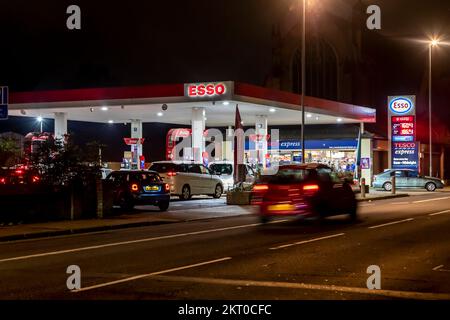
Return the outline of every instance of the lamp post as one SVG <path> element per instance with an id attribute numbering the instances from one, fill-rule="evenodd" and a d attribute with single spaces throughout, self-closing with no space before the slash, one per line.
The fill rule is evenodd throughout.
<path id="1" fill-rule="evenodd" d="M 37 120 L 40 124 L 40 133 L 43 133 L 43 120 L 42 116 L 39 116 L 37 119 Z"/>
<path id="2" fill-rule="evenodd" d="M 306 10 L 307 0 L 302 0 L 303 4 L 302 25 L 302 38 L 301 61 L 301 84 L 302 82 L 301 89 L 301 111 L 302 115 L 301 116 L 302 120 L 301 131 L 301 142 L 302 150 L 301 148 L 302 163 L 305 164 L 305 142 L 304 135 L 305 119 L 304 100 L 306 84 L 305 85 L 306 77 L 306 51 L 305 53 L 306 45 Z"/>
<path id="3" fill-rule="evenodd" d="M 432 176 L 432 167 L 433 169 L 432 162 L 432 157 L 433 159 L 432 152 L 432 53 L 433 47 L 439 45 L 439 40 L 437 39 L 432 39 L 429 44 L 429 175 Z"/>

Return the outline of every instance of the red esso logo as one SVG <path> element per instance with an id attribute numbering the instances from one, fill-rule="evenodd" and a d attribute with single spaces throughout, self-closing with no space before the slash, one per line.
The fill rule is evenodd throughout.
<path id="1" fill-rule="evenodd" d="M 203 84 L 189 85 L 188 88 L 188 96 L 191 97 L 201 97 L 210 96 L 221 95 L 225 94 L 226 90 L 226 88 L 224 84 L 220 83 L 218 84 Z"/>
<path id="2" fill-rule="evenodd" d="M 397 98 L 391 102 L 390 107 L 391 111 L 396 114 L 404 114 L 409 112 L 412 108 L 412 103 L 409 99 L 403 98 Z"/>

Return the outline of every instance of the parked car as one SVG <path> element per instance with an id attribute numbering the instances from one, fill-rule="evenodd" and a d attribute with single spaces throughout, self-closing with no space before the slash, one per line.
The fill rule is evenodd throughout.
<path id="1" fill-rule="evenodd" d="M 349 214 L 352 219 L 356 219 L 357 211 L 357 202 L 353 191 L 350 184 L 338 178 L 337 174 L 329 166 L 311 163 L 309 164 L 280 166 L 276 174 L 270 175 L 266 175 L 263 173 L 254 186 L 252 194 L 252 204 L 258 205 L 260 217 L 262 222 L 268 222 L 272 217 L 279 216 L 301 216 L 306 217 L 310 216 L 321 217 L 343 214 Z"/>
<path id="2" fill-rule="evenodd" d="M 223 184 L 219 176 L 212 173 L 208 168 L 201 164 L 193 163 L 188 163 L 168 161 L 162 161 L 158 162 L 154 162 L 150 168 L 153 171 L 158 172 L 165 182 L 169 183 L 171 194 L 179 196 L 183 200 L 188 200 L 194 195 L 209 195 L 215 198 L 220 198 L 224 190 Z"/>
<path id="3" fill-rule="evenodd" d="M 164 182 L 157 172 L 147 171 L 129 170 L 131 171 L 114 171 L 108 175 L 107 179 L 113 186 L 113 201 L 114 205 L 119 205 L 122 209 L 131 210 L 136 205 L 141 204 L 158 206 L 161 211 L 165 211 L 169 208 L 170 194 L 170 185 Z"/>
<path id="4" fill-rule="evenodd" d="M 435 191 L 436 189 L 440 189 L 444 188 L 444 181 L 437 178 L 425 176 L 420 175 L 417 171 L 409 169 L 387 169 L 382 173 L 374 176 L 372 186 L 377 189 L 383 189 L 386 191 L 392 191 L 391 175 L 395 175 L 396 179 L 395 184 L 396 188 L 423 188 L 431 192 Z"/>
<path id="5" fill-rule="evenodd" d="M 209 165 L 209 169 L 214 173 L 218 175 L 221 180 L 225 190 L 229 190 L 229 189 L 233 188 L 234 182 L 234 163 L 226 161 L 222 161 L 218 162 L 213 162 Z M 244 186 L 252 185 L 255 181 L 256 177 L 256 173 L 250 165 L 245 164 L 245 179 Z"/>

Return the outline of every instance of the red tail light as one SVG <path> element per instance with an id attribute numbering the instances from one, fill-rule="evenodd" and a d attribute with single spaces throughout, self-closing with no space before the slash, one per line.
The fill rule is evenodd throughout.
<path id="1" fill-rule="evenodd" d="M 132 184 L 131 189 L 133 191 L 138 191 L 139 187 L 138 189 L 138 184 Z"/>
<path id="2" fill-rule="evenodd" d="M 0 178 L 0 184 L 6 184 L 6 178 Z"/>
<path id="3" fill-rule="evenodd" d="M 176 176 L 178 174 L 175 172 L 169 172 L 166 174 L 170 177 Z"/>
<path id="4" fill-rule="evenodd" d="M 15 169 L 15 173 L 19 175 L 23 174 L 23 170 L 19 169 L 17 169 L 16 171 Z"/>
<path id="5" fill-rule="evenodd" d="M 265 184 L 258 184 L 260 185 L 256 185 L 253 187 L 253 191 L 267 191 L 269 188 L 269 186 Z"/>
<path id="6" fill-rule="evenodd" d="M 319 186 L 317 185 L 304 185 L 303 188 L 304 191 L 313 192 L 315 192 L 319 190 Z"/>
<path id="7" fill-rule="evenodd" d="M 32 178 L 32 182 L 35 183 L 39 181 L 41 179 L 37 176 L 33 176 Z"/>
<path id="8" fill-rule="evenodd" d="M 166 189 L 164 190 L 168 192 L 169 190 L 170 192 L 170 185 L 166 183 L 164 187 Z"/>

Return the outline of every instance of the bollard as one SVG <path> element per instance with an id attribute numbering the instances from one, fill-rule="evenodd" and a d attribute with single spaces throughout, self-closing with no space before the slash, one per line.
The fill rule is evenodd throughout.
<path id="1" fill-rule="evenodd" d="M 360 187 L 361 197 L 364 198 L 366 197 L 366 193 L 365 178 L 361 178 L 360 183 Z"/>
<path id="2" fill-rule="evenodd" d="M 396 194 L 396 178 L 394 174 L 391 178 L 391 182 L 392 186 L 391 192 L 392 194 Z"/>

